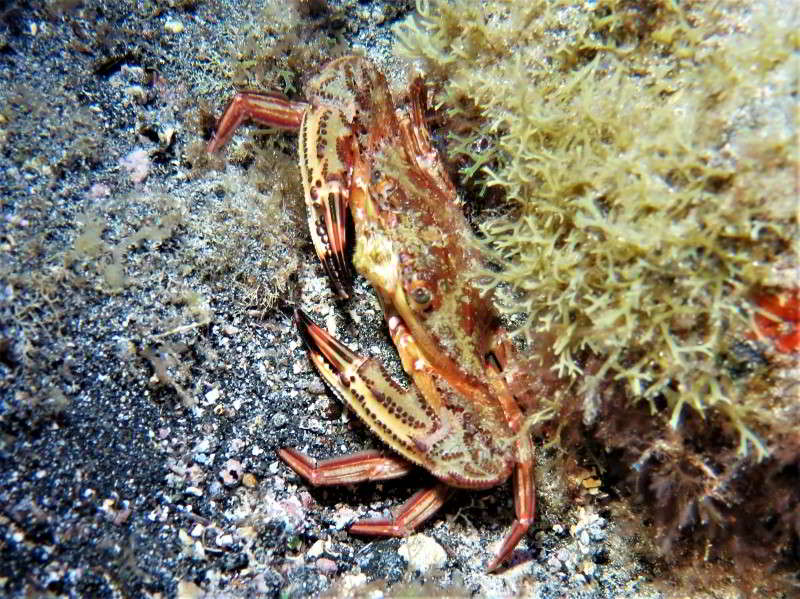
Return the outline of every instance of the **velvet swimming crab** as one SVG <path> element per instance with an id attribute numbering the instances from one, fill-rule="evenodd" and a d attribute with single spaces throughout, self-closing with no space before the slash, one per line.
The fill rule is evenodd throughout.
<path id="1" fill-rule="evenodd" d="M 307 102 L 291 101 L 276 93 L 238 92 L 221 117 L 208 149 L 211 153 L 224 146 L 240 123 L 249 120 L 279 128 L 299 131 L 298 152 L 310 230 L 315 249 L 339 297 L 347 297 L 351 279 L 345 253 L 349 246 L 348 209 L 355 233 L 354 268 L 369 281 L 380 299 L 390 334 L 413 385 L 408 390 L 396 383 L 376 360 L 356 354 L 296 309 L 295 319 L 314 365 L 329 387 L 394 453 L 368 451 L 318 462 L 293 449 L 280 449 L 279 456 L 312 485 L 333 485 L 398 478 L 418 465 L 432 473 L 439 483 L 416 493 L 389 519 L 360 520 L 349 526 L 352 533 L 385 536 L 407 536 L 442 506 L 453 488 L 487 489 L 513 478 L 516 521 L 487 569 L 494 570 L 508 558 L 533 521 L 535 505 L 532 441 L 523 426 L 523 414 L 514 394 L 513 349 L 505 338 L 489 298 L 479 292 L 473 280 L 480 260 L 456 194 L 424 122 L 427 96 L 420 76 L 410 86 L 408 111 L 396 110 L 384 75 L 363 57 L 349 56 L 331 61 L 306 87 Z"/>

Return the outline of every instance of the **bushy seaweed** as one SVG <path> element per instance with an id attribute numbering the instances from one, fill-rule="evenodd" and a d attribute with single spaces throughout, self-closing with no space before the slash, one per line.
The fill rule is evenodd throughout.
<path id="1" fill-rule="evenodd" d="M 507 207 L 480 225 L 498 268 L 482 273 L 486 288 L 495 290 L 502 311 L 522 317 L 517 333 L 548 359 L 567 386 L 539 398 L 529 422 L 553 419 L 559 433 L 588 425 L 608 450 L 621 448 L 642 494 L 663 510 L 656 522 L 663 548 L 671 551 L 677 538 L 696 529 L 722 547 L 726 538 L 748 532 L 728 525 L 744 513 L 742 498 L 728 481 L 754 471 L 768 485 L 768 469 L 796 468 L 800 414 L 794 385 L 797 353 L 781 354 L 754 324 L 760 294 L 796 288 L 800 283 L 797 266 L 798 245 L 795 106 L 799 65 L 797 23 L 774 2 L 750 7 L 735 2 L 607 1 L 418 2 L 418 14 L 398 27 L 399 53 L 420 61 L 446 112 L 450 128 L 450 154 L 462 157 L 462 175 L 486 189 L 501 191 Z M 787 492 L 783 506 L 758 504 L 760 517 L 779 519 L 768 546 L 788 550 L 797 540 L 798 492 Z M 648 431 L 619 425 L 639 419 L 646 421 Z M 550 347 L 535 346 L 544 337 L 555 339 Z"/>

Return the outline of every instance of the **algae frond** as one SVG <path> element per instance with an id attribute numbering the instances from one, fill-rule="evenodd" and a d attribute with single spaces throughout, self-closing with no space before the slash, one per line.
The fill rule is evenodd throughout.
<path id="1" fill-rule="evenodd" d="M 487 289 L 495 290 L 502 311 L 519 319 L 516 333 L 549 359 L 568 387 L 540 399 L 529 420 L 541 432 L 543 416 L 554 418 L 559 432 L 572 427 L 591 426 L 606 449 L 624 451 L 631 466 L 658 454 L 657 465 L 639 468 L 640 484 L 656 486 L 655 468 L 667 477 L 683 461 L 714 464 L 711 470 L 719 480 L 771 455 L 784 467 L 798 459 L 800 414 L 795 386 L 797 354 L 782 354 L 753 326 L 758 294 L 788 292 L 800 286 L 797 187 L 798 152 L 796 127 L 800 37 L 796 15 L 775 3 L 639 1 L 609 0 L 581 3 L 563 0 L 525 2 L 456 0 L 451 2 L 417 2 L 418 14 L 397 27 L 398 53 L 421 63 L 449 125 L 449 154 L 460 158 L 462 178 L 503 196 L 506 206 L 479 225 L 498 267 L 481 273 Z M 687 511 L 664 526 L 667 543 L 692 524 L 727 526 L 729 514 L 699 516 L 701 500 L 730 507 L 741 500 L 729 488 L 714 497 L 708 472 L 698 474 L 699 483 L 666 512 Z M 636 440 L 634 420 L 650 420 L 648 432 Z M 798 533 L 784 529 L 783 548 Z M 535 345 L 541 338 L 555 338 L 550 348 Z"/>

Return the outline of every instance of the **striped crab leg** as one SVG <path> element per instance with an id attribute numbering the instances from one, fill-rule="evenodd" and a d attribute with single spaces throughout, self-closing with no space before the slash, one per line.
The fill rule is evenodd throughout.
<path id="1" fill-rule="evenodd" d="M 232 99 L 217 123 L 215 132 L 207 147 L 208 153 L 214 153 L 226 144 L 240 125 L 249 121 L 279 129 L 299 132 L 298 152 L 308 216 L 309 229 L 316 252 L 328 275 L 334 290 L 340 298 L 348 298 L 352 275 L 346 259 L 347 248 L 350 242 L 347 233 L 348 204 L 353 159 L 358 150 L 350 125 L 339 110 L 326 107 L 315 107 L 308 103 L 292 101 L 281 94 L 250 91 L 240 91 Z"/>
<path id="2" fill-rule="evenodd" d="M 398 478 L 413 470 L 414 466 L 409 462 L 399 457 L 383 455 L 378 451 L 365 451 L 320 461 L 315 460 L 293 449 L 284 448 L 278 452 L 281 459 L 297 473 L 314 486 L 339 485 L 370 481 L 388 480 Z M 440 483 L 430 488 L 420 490 L 395 511 L 391 519 L 366 519 L 355 522 L 348 529 L 351 533 L 375 536 L 408 536 L 443 505 L 452 490 L 448 485 Z"/>
<path id="3" fill-rule="evenodd" d="M 413 469 L 413 465 L 401 458 L 394 456 L 386 456 L 375 450 L 365 451 L 320 461 L 315 460 L 294 449 L 285 448 L 278 451 L 280 458 L 296 472 L 314 486 L 322 486 L 348 484 L 369 481 L 389 480 L 404 476 Z"/>
<path id="4" fill-rule="evenodd" d="M 299 130 L 303 115 L 309 107 L 308 103 L 291 101 L 281 94 L 277 93 L 250 91 L 239 91 L 231 100 L 216 125 L 214 134 L 207 147 L 208 153 L 215 153 L 229 141 L 238 127 L 247 121 L 251 121 L 284 130 Z"/>
<path id="5" fill-rule="evenodd" d="M 533 523 L 535 512 L 535 488 L 533 470 L 534 448 L 529 434 L 522 434 L 523 413 L 513 397 L 501 373 L 506 360 L 506 347 L 500 343 L 494 350 L 486 361 L 485 367 L 488 380 L 504 412 L 510 428 L 518 435 L 514 443 L 516 460 L 513 476 L 513 492 L 516 517 L 511 530 L 506 537 L 496 555 L 488 565 L 487 571 L 492 572 L 511 556 L 514 549 Z"/>
<path id="6" fill-rule="evenodd" d="M 394 512 L 391 518 L 366 519 L 355 522 L 348 528 L 349 532 L 356 534 L 375 536 L 387 536 L 402 537 L 410 535 L 417 528 L 438 511 L 452 493 L 454 489 L 443 483 L 439 483 L 432 487 L 418 491 Z"/>

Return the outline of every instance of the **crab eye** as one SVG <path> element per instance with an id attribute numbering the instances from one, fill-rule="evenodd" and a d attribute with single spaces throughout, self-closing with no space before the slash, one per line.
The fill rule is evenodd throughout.
<path id="1" fill-rule="evenodd" d="M 419 306 L 424 307 L 428 305 L 431 302 L 432 298 L 431 292 L 425 287 L 420 286 L 422 287 L 418 287 L 412 291 L 411 295 L 413 299 Z"/>

